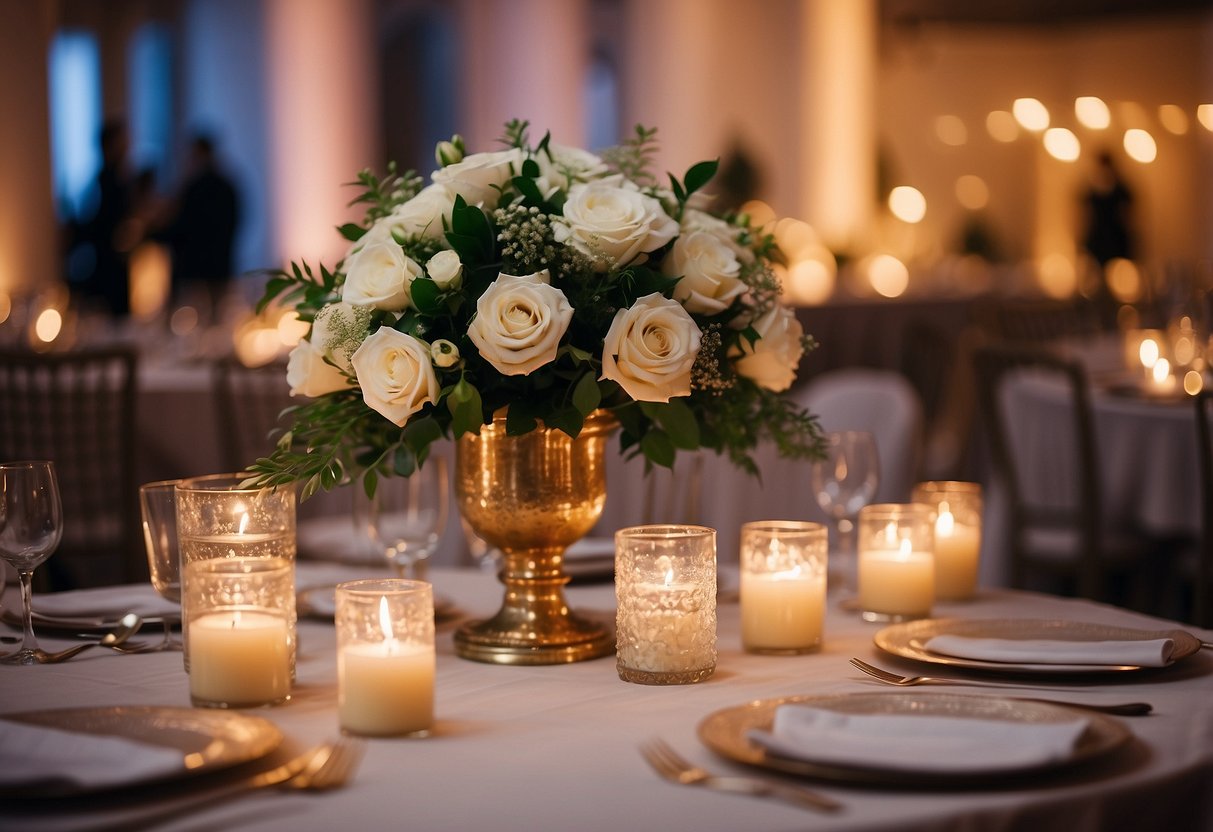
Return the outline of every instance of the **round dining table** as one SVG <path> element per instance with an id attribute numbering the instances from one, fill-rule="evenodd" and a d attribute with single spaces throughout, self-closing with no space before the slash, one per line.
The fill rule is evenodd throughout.
<path id="1" fill-rule="evenodd" d="M 244 830 L 265 832 L 358 829 L 628 830 L 1066 830 L 1213 830 L 1213 651 L 1202 650 L 1169 667 L 1075 678 L 1017 678 L 1020 687 L 996 690 L 965 686 L 963 673 L 888 655 L 873 645 L 877 630 L 831 594 L 821 652 L 792 656 L 754 655 L 741 650 L 736 571 L 721 567 L 717 672 L 702 684 L 646 687 L 620 681 L 613 657 L 567 665 L 529 667 L 480 664 L 455 657 L 451 622 L 440 621 L 437 634 L 436 721 L 431 737 L 368 740 L 362 765 L 343 789 L 314 793 L 269 788 L 230 793 L 231 782 L 338 734 L 335 628 L 324 616 L 299 618 L 297 683 L 287 704 L 244 712 L 270 720 L 286 737 L 283 748 L 239 768 L 124 791 L 120 794 L 0 801 L 0 828 L 28 832 L 93 829 Z M 970 696 L 1029 696 L 1101 704 L 1146 700 L 1154 707 L 1149 717 L 1112 717 L 1131 733 L 1127 742 L 1106 754 L 1078 765 L 963 785 L 937 784 L 931 788 L 787 778 L 717 756 L 698 738 L 698 725 L 712 713 L 756 700 L 800 695 L 863 694 L 903 697 L 915 694 L 868 678 L 847 663 L 852 656 L 901 673 L 924 672 L 960 679 L 958 686 L 935 689 Z M 0 716 L 45 709 L 120 706 L 189 707 L 188 682 L 179 651 L 124 655 L 94 649 L 64 664 L 0 668 Z M 823 813 L 771 799 L 716 792 L 666 781 L 646 764 L 639 747 L 654 738 L 662 738 L 688 759 L 718 774 L 746 774 L 809 786 L 843 805 L 836 813 Z M 983 590 L 973 602 L 937 605 L 935 616 L 974 619 L 1059 619 L 1157 630 L 1180 625 L 1085 601 L 1008 590 Z M 474 570 L 433 569 L 434 594 L 470 617 L 493 613 L 502 591 L 492 575 Z M 613 618 L 614 585 L 606 579 L 567 587 L 570 604 L 589 615 Z M 321 587 L 374 572 L 349 566 L 301 562 L 296 573 L 300 588 Z M 23 750 L 0 745 L 4 765 L 19 765 Z M 69 639 L 42 636 L 47 649 L 71 643 Z M 1213 633 L 1191 630 L 1207 642 Z M 923 755 L 936 753 L 924 739 Z"/>

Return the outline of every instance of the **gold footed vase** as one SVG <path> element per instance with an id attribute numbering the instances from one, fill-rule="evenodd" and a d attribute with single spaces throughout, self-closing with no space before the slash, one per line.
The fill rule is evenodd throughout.
<path id="1" fill-rule="evenodd" d="M 456 653 L 466 659 L 490 663 L 522 665 L 560 664 L 597 658 L 614 652 L 614 635 L 608 625 L 583 619 L 569 609 L 562 590 L 569 579 L 563 572 L 563 551 L 590 531 L 602 513 L 606 495 L 604 455 L 609 435 L 619 424 L 607 410 L 592 412 L 576 440 L 556 429 L 540 428 L 520 436 L 507 436 L 504 412 L 497 414 L 492 424 L 481 427 L 480 435 L 464 434 L 456 443 L 456 495 L 461 513 L 476 533 L 504 554 L 499 577 L 506 587 L 501 609 L 490 619 L 465 623 L 455 634 Z"/>

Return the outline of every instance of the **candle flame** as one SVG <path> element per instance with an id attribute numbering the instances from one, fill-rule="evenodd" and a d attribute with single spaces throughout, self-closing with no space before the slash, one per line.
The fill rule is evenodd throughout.
<path id="1" fill-rule="evenodd" d="M 246 510 L 241 516 L 238 528 L 237 533 L 243 535 L 244 535 L 249 524 L 249 515 Z"/>
<path id="2" fill-rule="evenodd" d="M 381 596 L 379 608 L 379 619 L 382 632 L 386 641 L 390 643 L 395 641 L 394 631 L 387 597 Z"/>
<path id="3" fill-rule="evenodd" d="M 955 522 L 953 514 L 945 508 L 946 503 L 941 503 L 941 510 L 936 523 L 936 536 L 949 537 L 953 535 Z"/>
<path id="4" fill-rule="evenodd" d="M 885 528 L 884 532 L 886 539 L 889 544 L 895 544 L 897 540 L 897 526 L 895 521 L 890 521 Z"/>
<path id="5" fill-rule="evenodd" d="M 901 557 L 908 559 L 912 553 L 912 544 L 910 538 L 903 538 L 900 543 L 899 553 Z"/>
<path id="6" fill-rule="evenodd" d="M 1152 371 L 1153 378 L 1156 383 L 1161 383 L 1165 381 L 1170 374 L 1170 364 L 1168 360 L 1164 358 L 1159 358 L 1153 366 Z"/>
<path id="7" fill-rule="evenodd" d="M 241 618 L 241 611 L 236 609 L 233 613 L 233 617 L 231 622 L 231 626 L 233 630 L 237 629 L 239 625 Z"/>
<path id="8" fill-rule="evenodd" d="M 674 571 L 672 567 L 666 571 L 664 578 L 664 583 L 667 588 L 671 586 L 673 582 L 674 578 Z"/>
<path id="9" fill-rule="evenodd" d="M 1144 338 L 1139 347 L 1139 358 L 1143 366 L 1147 368 L 1154 367 L 1159 359 L 1160 351 L 1158 343 L 1153 338 Z"/>

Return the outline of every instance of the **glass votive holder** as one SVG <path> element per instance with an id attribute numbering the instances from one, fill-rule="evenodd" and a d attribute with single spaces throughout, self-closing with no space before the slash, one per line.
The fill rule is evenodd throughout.
<path id="1" fill-rule="evenodd" d="M 371 736 L 424 736 L 429 734 L 434 719 L 435 633 L 432 585 L 422 581 L 399 579 L 373 579 L 340 583 L 336 590 L 336 621 L 338 673 L 338 712 L 341 729 L 349 733 Z"/>
<path id="2" fill-rule="evenodd" d="M 191 658 L 188 672 L 191 701 L 195 706 L 225 708 L 251 707 L 276 704 L 288 700 L 294 675 L 295 639 L 295 584 L 293 563 L 281 558 L 232 557 L 199 561 L 190 565 L 190 580 L 184 588 L 183 605 L 186 610 L 184 637 Z"/>
<path id="3" fill-rule="evenodd" d="M 741 528 L 740 549 L 741 564 L 740 597 L 743 648 L 749 652 L 786 655 L 810 652 L 820 649 L 822 640 L 827 580 L 828 532 L 825 526 L 817 523 L 798 521 L 760 521 L 745 523 Z"/>
<path id="4" fill-rule="evenodd" d="M 888 622 L 903 621 L 930 616 L 935 592 L 934 536 L 930 509 L 922 504 L 875 504 L 861 509 L 858 520 L 859 604 L 864 620 Z"/>
<path id="5" fill-rule="evenodd" d="M 185 668 L 189 671 L 191 660 L 187 630 L 192 616 L 188 607 L 192 596 L 189 585 L 194 578 L 194 564 L 215 559 L 232 558 L 255 558 L 287 563 L 293 568 L 296 552 L 295 488 L 284 485 L 276 489 L 241 488 L 241 483 L 248 477 L 243 473 L 209 475 L 180 480 L 176 485 L 176 514 L 182 593 L 183 638 L 185 645 Z M 292 592 L 290 620 L 293 633 L 295 619 Z"/>
<path id="6" fill-rule="evenodd" d="M 929 481 L 917 484 L 912 493 L 912 502 L 927 505 L 931 509 L 934 528 L 935 582 L 935 596 L 937 600 L 955 601 L 970 600 L 974 595 L 977 587 L 982 528 L 982 493 L 980 483 L 953 481 Z"/>
<path id="7" fill-rule="evenodd" d="M 716 667 L 716 531 L 710 528 L 686 525 L 650 525 L 622 529 L 616 533 L 617 669 L 622 681 L 655 685 L 695 683 L 711 677 Z"/>

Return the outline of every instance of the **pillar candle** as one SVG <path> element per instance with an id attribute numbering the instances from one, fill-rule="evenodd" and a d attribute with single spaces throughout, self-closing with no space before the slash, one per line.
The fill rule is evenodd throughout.
<path id="1" fill-rule="evenodd" d="M 190 625 L 191 664 L 189 674 L 191 697 L 196 701 L 233 707 L 265 704 L 285 700 L 289 695 L 291 684 L 289 624 L 282 616 L 267 612 L 235 610 L 208 614 L 195 618 Z"/>

